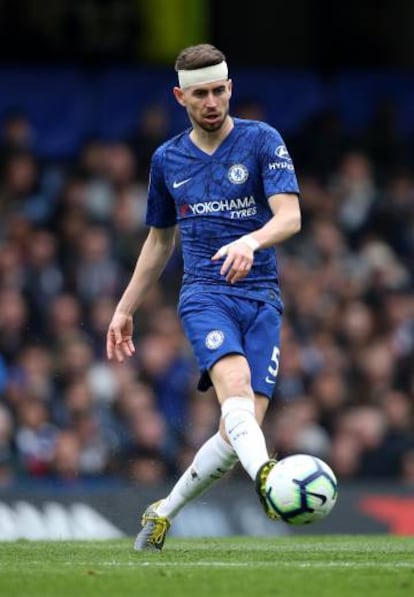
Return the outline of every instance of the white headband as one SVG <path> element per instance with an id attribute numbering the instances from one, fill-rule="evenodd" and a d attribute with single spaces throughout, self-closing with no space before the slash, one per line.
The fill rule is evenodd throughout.
<path id="1" fill-rule="evenodd" d="M 220 80 L 228 80 L 228 69 L 226 61 L 222 61 L 221 63 L 206 67 L 190 70 L 178 70 L 178 75 L 179 85 L 181 89 L 184 89 L 192 86 L 214 82 Z"/>

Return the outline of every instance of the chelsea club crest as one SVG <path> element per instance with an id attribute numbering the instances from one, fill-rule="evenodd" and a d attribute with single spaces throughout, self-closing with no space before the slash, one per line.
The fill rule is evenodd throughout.
<path id="1" fill-rule="evenodd" d="M 229 168 L 228 175 L 228 179 L 234 184 L 240 184 L 244 183 L 247 179 L 249 175 L 248 169 L 242 164 L 234 164 Z"/>
<path id="2" fill-rule="evenodd" d="M 224 339 L 224 333 L 220 330 L 216 329 L 218 330 L 213 330 L 208 333 L 206 337 L 205 343 L 207 348 L 211 350 L 214 350 L 218 348 L 223 343 Z"/>

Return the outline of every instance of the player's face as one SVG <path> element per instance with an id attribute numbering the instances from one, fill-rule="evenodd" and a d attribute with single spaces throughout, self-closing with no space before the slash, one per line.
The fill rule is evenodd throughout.
<path id="1" fill-rule="evenodd" d="M 207 132 L 214 132 L 220 129 L 228 116 L 232 85 L 230 79 L 198 86 L 194 86 L 184 90 L 177 88 L 174 90 L 176 98 L 187 110 L 190 119 L 194 125 L 199 127 Z"/>

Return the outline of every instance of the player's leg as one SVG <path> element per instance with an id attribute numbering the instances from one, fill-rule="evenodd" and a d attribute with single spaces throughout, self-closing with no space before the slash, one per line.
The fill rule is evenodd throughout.
<path id="1" fill-rule="evenodd" d="M 279 359 L 280 333 L 282 318 L 282 313 L 278 307 L 269 303 L 258 303 L 255 316 L 251 320 L 245 334 L 245 353 L 249 363 L 251 372 L 251 384 L 256 396 L 256 406 L 261 404 L 268 405 L 272 399 L 279 367 Z M 266 482 L 269 474 L 277 461 L 273 458 L 263 464 L 257 472 L 255 482 L 256 490 L 265 512 L 270 518 L 277 518 L 273 509 L 269 508 L 266 497 Z"/>
<path id="2" fill-rule="evenodd" d="M 269 406 L 269 399 L 266 397 L 259 394 L 255 394 L 255 416 L 258 423 L 260 427 L 262 427 L 266 412 Z M 223 417 L 221 417 L 220 421 L 219 430 L 223 438 L 226 438 L 227 442 L 229 443 L 225 429 Z"/>
<path id="3" fill-rule="evenodd" d="M 195 455 L 191 464 L 177 481 L 168 496 L 149 506 L 142 517 L 142 530 L 138 533 L 134 546 L 136 550 L 151 549 L 161 549 L 172 520 L 187 503 L 203 493 L 225 474 L 232 469 L 237 461 L 237 456 L 229 443 L 223 439 L 222 435 L 218 432 L 203 444 Z"/>
<path id="4" fill-rule="evenodd" d="M 237 460 L 237 456 L 227 437 L 223 422 L 221 426 L 221 434 L 217 434 L 211 438 L 199 449 L 191 465 L 183 474 L 167 497 L 150 506 L 142 517 L 143 530 L 138 534 L 135 544 L 136 550 L 156 548 L 161 549 L 171 521 L 186 503 L 200 495 L 232 468 Z M 229 317 L 229 298 L 216 295 L 210 304 L 204 295 L 200 297 L 194 296 L 181 307 L 181 315 L 186 333 L 192 345 L 203 375 L 199 387 L 203 391 L 212 384 L 209 375 L 215 363 L 226 357 L 243 353 L 242 338 L 232 316 Z M 259 431 L 268 403 L 267 399 L 263 396 L 255 401 L 250 387 L 247 391 L 259 423 Z"/>
<path id="5" fill-rule="evenodd" d="M 149 506 L 142 516 L 142 529 L 137 535 L 134 546 L 136 550 L 157 549 L 162 549 L 168 531 L 172 521 L 181 509 L 189 502 L 202 494 L 233 468 L 238 459 L 234 450 L 227 439 L 223 418 L 221 418 L 219 432 L 213 436 L 203 444 L 195 455 L 191 464 L 177 481 L 168 496 Z M 268 398 L 256 395 L 255 412 L 258 424 L 262 424 L 269 403 Z"/>
<path id="6" fill-rule="evenodd" d="M 250 368 L 246 358 L 242 355 L 231 354 L 222 358 L 210 369 L 210 377 L 213 383 L 221 408 L 224 427 L 228 440 L 237 454 L 242 465 L 251 478 L 255 480 L 259 469 L 269 458 L 264 436 L 256 417 L 255 397 L 251 385 Z"/>
<path id="7" fill-rule="evenodd" d="M 197 452 L 191 464 L 178 480 L 167 497 L 155 503 L 150 505 L 144 513 L 142 519 L 142 530 L 138 533 L 134 546 L 136 550 L 157 549 L 162 549 L 168 530 L 173 519 L 186 504 L 203 493 L 231 470 L 238 459 L 234 450 L 227 439 L 223 418 L 221 418 L 219 432 L 206 441 Z M 257 395 L 255 401 L 255 412 L 258 425 L 262 424 L 269 402 L 267 398 Z"/>
<path id="8" fill-rule="evenodd" d="M 272 519 L 275 520 L 279 518 L 275 513 L 273 508 L 270 509 L 266 498 L 266 481 L 270 471 L 277 463 L 274 453 L 271 458 L 260 467 L 256 475 L 255 482 L 255 488 L 263 508 L 267 516 Z M 269 397 L 255 393 L 256 418 L 261 426 L 262 426 L 264 418 L 270 403 Z"/>
<path id="9" fill-rule="evenodd" d="M 191 464 L 177 481 L 168 496 L 149 506 L 142 516 L 142 530 L 138 533 L 134 546 L 136 550 L 155 549 L 162 549 L 168 531 L 172 521 L 181 509 L 189 502 L 203 493 L 232 469 L 238 459 L 234 450 L 226 438 L 226 433 L 223 418 L 221 418 L 219 432 L 213 436 L 202 445 L 195 455 Z M 261 425 L 269 403 L 268 399 L 262 396 L 256 396 L 255 405 L 256 417 L 259 425 Z"/>
<path id="10" fill-rule="evenodd" d="M 231 296 L 215 295 L 214 300 L 201 298 L 205 302 L 194 316 L 194 305 L 187 303 L 181 313 L 182 319 L 187 335 L 191 341 L 202 371 L 207 372 L 209 381 L 213 383 L 221 408 L 225 432 L 224 437 L 230 442 L 246 471 L 255 482 L 263 505 L 264 484 L 270 470 L 275 464 L 275 460 L 269 458 L 264 436 L 255 416 L 255 395 L 271 399 L 278 370 L 279 343 L 281 316 L 280 310 L 276 306 L 264 302 Z"/>
<path id="11" fill-rule="evenodd" d="M 168 496 L 161 502 L 159 510 L 160 514 L 166 516 L 171 519 L 175 517 L 185 504 L 201 494 L 226 473 L 233 468 L 238 459 L 234 450 L 218 431 L 217 433 L 204 443 L 195 455 L 191 464 L 177 482 Z"/>
<path id="12" fill-rule="evenodd" d="M 205 491 L 235 465 L 237 456 L 229 442 L 218 432 L 204 444 L 197 452 L 192 463 L 177 482 L 168 496 L 148 508 L 142 517 L 143 530 L 138 534 L 135 544 L 136 549 L 161 548 L 171 521 L 184 505 Z M 198 389 L 205 390 L 212 385 L 208 373 L 211 363 L 230 351 L 242 351 L 239 332 L 233 324 L 230 330 L 228 324 L 229 317 L 227 303 L 218 296 L 211 298 L 201 295 L 193 295 L 180 306 L 180 313 L 186 334 L 192 345 L 201 370 L 203 381 Z M 212 321 L 216 327 L 212 327 Z"/>
<path id="13" fill-rule="evenodd" d="M 250 391 L 250 383 L 243 385 L 238 386 L 231 374 L 232 369 L 241 375 L 241 384 L 245 384 L 243 380 L 249 377 L 249 367 L 244 358 L 239 355 L 232 355 L 221 360 L 210 374 L 217 391 L 222 407 L 222 413 L 221 432 L 231 443 L 245 469 L 254 481 L 256 490 L 265 513 L 272 519 L 276 518 L 273 509 L 268 508 L 265 492 L 266 481 L 269 473 L 276 464 L 276 460 L 269 457 L 263 433 L 261 427 L 269 402 L 268 397 L 260 394 L 255 394 L 252 402 L 247 397 Z M 227 398 L 232 390 L 238 391 L 238 396 L 234 395 Z"/>

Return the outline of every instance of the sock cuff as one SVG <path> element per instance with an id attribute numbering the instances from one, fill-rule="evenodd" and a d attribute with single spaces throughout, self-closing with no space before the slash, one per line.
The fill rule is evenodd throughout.
<path id="1" fill-rule="evenodd" d="M 221 411 L 224 419 L 230 412 L 240 411 L 241 410 L 249 412 L 251 415 L 255 416 L 255 407 L 254 400 L 248 398 L 235 396 L 227 398 L 221 405 Z"/>

